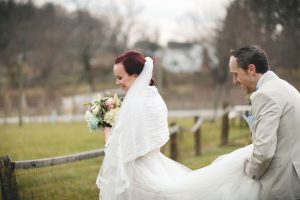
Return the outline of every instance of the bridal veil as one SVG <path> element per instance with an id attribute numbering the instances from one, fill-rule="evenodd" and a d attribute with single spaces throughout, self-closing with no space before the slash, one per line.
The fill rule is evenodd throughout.
<path id="1" fill-rule="evenodd" d="M 157 92 L 155 87 L 148 85 L 152 77 L 153 66 L 153 62 L 151 58 L 147 57 L 143 70 L 134 82 L 128 91 L 125 97 L 119 112 L 117 116 L 115 125 L 112 129 L 111 135 L 108 139 L 105 150 L 105 157 L 102 164 L 96 183 L 100 190 L 101 199 L 115 200 L 116 199 L 131 199 L 131 179 L 134 171 L 135 163 L 135 159 L 144 155 L 154 149 L 159 148 L 169 140 L 169 134 L 168 125 L 166 120 L 167 116 L 167 109 L 163 101 Z"/>

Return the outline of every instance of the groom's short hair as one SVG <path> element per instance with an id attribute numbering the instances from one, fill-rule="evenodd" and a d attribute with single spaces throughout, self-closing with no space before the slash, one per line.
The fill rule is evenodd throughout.
<path id="1" fill-rule="evenodd" d="M 230 55 L 235 57 L 236 58 L 239 65 L 242 69 L 247 70 L 249 65 L 252 64 L 254 64 L 256 68 L 256 72 L 262 74 L 266 72 L 270 69 L 269 64 L 268 58 L 266 52 L 261 48 L 257 45 L 247 45 L 249 46 L 244 46 L 236 50 L 231 50 Z"/>

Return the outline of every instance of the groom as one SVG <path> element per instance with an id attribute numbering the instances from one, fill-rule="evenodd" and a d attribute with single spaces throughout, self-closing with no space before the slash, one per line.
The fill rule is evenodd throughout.
<path id="1" fill-rule="evenodd" d="M 251 157 L 245 161 L 245 173 L 253 179 L 259 180 L 262 184 L 262 194 L 261 198 L 264 200 L 291 200 L 300 199 L 300 94 L 293 86 L 278 77 L 274 72 L 270 71 L 268 59 L 266 54 L 259 46 L 246 46 L 239 49 L 231 51 L 230 55 L 229 68 L 233 76 L 233 84 L 238 85 L 248 94 L 250 94 L 251 107 L 253 116 L 253 129 L 252 137 L 254 148 Z"/>

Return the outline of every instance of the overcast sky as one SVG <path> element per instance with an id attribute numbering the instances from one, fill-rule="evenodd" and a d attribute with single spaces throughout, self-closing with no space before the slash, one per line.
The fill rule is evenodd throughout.
<path id="1" fill-rule="evenodd" d="M 195 31 L 194 32 L 190 26 L 191 19 L 186 15 L 192 13 L 197 16 L 203 26 L 201 26 L 204 32 L 209 32 L 209 28 L 216 26 L 216 23 L 226 15 L 226 8 L 232 0 L 134 0 L 136 5 L 141 8 L 141 12 L 138 15 L 141 20 L 146 21 L 147 26 L 151 26 L 149 30 L 155 28 L 159 31 L 160 36 L 159 38 L 161 43 L 164 44 L 169 40 L 182 40 L 185 38 L 192 38 Z M 92 13 L 96 13 L 101 10 L 105 10 L 105 6 L 110 0 L 34 0 L 38 6 L 46 2 L 50 2 L 61 5 L 70 11 L 74 10 L 76 6 L 74 2 L 80 3 L 82 7 L 87 7 Z M 133 1 L 131 0 L 112 0 L 121 5 L 128 1 Z"/>

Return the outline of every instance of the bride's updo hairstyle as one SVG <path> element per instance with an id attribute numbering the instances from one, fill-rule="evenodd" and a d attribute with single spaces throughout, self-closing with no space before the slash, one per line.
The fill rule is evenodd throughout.
<path id="1" fill-rule="evenodd" d="M 118 64 L 121 63 L 124 67 L 125 72 L 129 75 L 131 75 L 135 74 L 140 75 L 140 74 L 143 70 L 145 62 L 146 62 L 145 57 L 142 53 L 135 51 L 131 51 L 133 50 L 125 52 L 124 53 L 118 56 L 115 60 L 114 64 Z M 148 85 L 154 85 L 154 82 L 153 77 Z"/>

